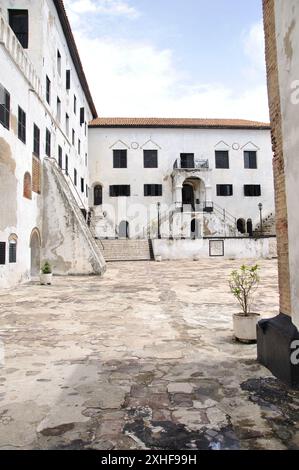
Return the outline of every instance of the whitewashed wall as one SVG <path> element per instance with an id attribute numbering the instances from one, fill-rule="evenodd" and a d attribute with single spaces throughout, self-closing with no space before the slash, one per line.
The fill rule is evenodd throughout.
<path id="1" fill-rule="evenodd" d="M 298 233 L 299 229 L 299 214 L 298 210 L 299 190 L 299 169 L 298 160 L 299 138 L 299 46 L 298 38 L 299 36 L 299 4 L 297 0 L 275 0 L 276 33 L 280 93 L 281 99 L 282 121 L 283 147 L 285 170 L 286 192 L 288 216 L 289 256 L 292 314 L 292 320 L 299 329 L 299 288 L 298 277 L 299 255 Z"/>
<path id="2" fill-rule="evenodd" d="M 212 199 L 215 203 L 224 208 L 237 218 L 252 219 L 254 224 L 259 223 L 259 214 L 258 205 L 261 201 L 264 207 L 263 212 L 264 216 L 274 212 L 274 195 L 272 165 L 272 152 L 270 130 L 207 129 L 176 129 L 156 128 L 148 129 L 126 128 L 90 128 L 89 132 L 90 178 L 91 186 L 100 183 L 103 187 L 103 211 L 117 211 L 119 204 L 129 207 L 138 206 L 153 206 L 152 215 L 138 217 L 137 226 L 146 226 L 149 218 L 157 218 L 156 202 L 161 202 L 163 211 L 174 202 L 172 175 L 174 161 L 184 152 L 194 153 L 196 159 L 208 159 L 211 171 L 202 173 L 202 177 L 209 180 L 212 188 Z M 158 169 L 143 169 L 143 149 L 158 149 Z M 116 184 L 131 184 L 131 198 L 110 198 L 109 193 L 109 186 Z M 128 169 L 113 169 L 113 149 L 127 149 L 128 163 Z M 230 162 L 230 169 L 215 169 L 215 150 L 229 150 Z M 244 150 L 257 150 L 258 169 L 244 169 L 244 161 L 243 154 Z M 143 184 L 163 184 L 163 197 L 143 197 Z M 262 188 L 262 197 L 244 197 L 243 184 L 260 184 Z M 216 184 L 233 184 L 235 194 L 231 197 L 217 197 L 216 192 Z M 104 225 L 102 221 L 99 227 L 99 236 L 105 236 L 102 230 Z M 100 215 L 102 209 L 98 207 L 95 210 L 96 215 Z M 94 204 L 91 193 L 90 205 Z"/>
<path id="3" fill-rule="evenodd" d="M 85 155 L 88 150 L 88 135 L 85 135 L 85 125 L 80 126 L 80 107 L 85 107 L 85 118 L 88 123 L 92 116 L 70 55 L 54 5 L 51 0 L 0 0 L 0 17 L 7 21 L 7 8 L 29 9 L 29 48 L 22 52 L 32 64 L 35 76 L 39 82 L 39 86 L 33 90 L 33 86 L 21 65 L 17 61 L 10 48 L 0 44 L 0 82 L 10 94 L 11 104 L 10 131 L 0 125 L 0 241 L 7 243 L 6 264 L 0 266 L 0 287 L 10 287 L 20 282 L 27 281 L 30 277 L 31 254 L 30 245 L 30 236 L 33 229 L 37 227 L 45 243 L 48 233 L 43 233 L 42 214 L 47 208 L 41 196 L 32 191 L 32 200 L 24 199 L 23 194 L 23 183 L 24 173 L 28 171 L 32 177 L 33 122 L 40 128 L 40 158 L 42 162 L 45 156 L 45 139 L 46 127 L 51 131 L 51 155 L 58 160 L 58 144 L 63 148 L 63 166 L 65 162 L 65 155 L 69 155 L 69 174 L 73 180 L 73 169 L 76 168 L 78 173 L 78 190 L 82 201 L 87 207 L 88 199 L 80 190 L 80 177 L 84 178 L 85 184 L 88 184 L 88 172 Z M 18 105 L 26 112 L 26 144 L 22 143 L 18 138 Z M 15 233 L 18 237 L 16 264 L 8 264 L 8 237 Z M 46 74 L 50 78 L 52 86 L 51 95 L 51 107 L 47 104 L 45 95 Z M 62 72 L 60 78 L 57 72 L 57 48 L 62 55 Z M 66 92 L 66 69 L 71 69 L 71 90 Z M 61 101 L 61 122 L 57 121 L 56 108 L 58 95 Z M 67 112 L 70 118 L 70 135 L 66 135 L 65 116 Z M 77 95 L 77 116 L 73 112 L 73 94 Z M 71 129 L 75 128 L 76 138 L 75 147 L 71 141 Z M 81 141 L 81 156 L 77 155 L 78 137 Z M 10 29 L 11 36 L 7 44 L 11 45 L 13 33 Z"/>
<path id="4" fill-rule="evenodd" d="M 163 260 L 175 260 L 208 258 L 210 257 L 210 243 L 214 243 L 215 240 L 202 239 L 200 240 L 159 240 L 155 239 L 153 242 L 154 257 L 161 256 Z M 276 239 L 272 238 L 255 239 L 249 238 L 243 239 L 229 238 L 223 240 L 224 252 L 224 259 L 248 259 L 271 258 L 277 256 Z M 218 253 L 217 248 L 213 245 L 211 252 L 213 254 Z M 219 247 L 219 241 L 217 243 Z"/>

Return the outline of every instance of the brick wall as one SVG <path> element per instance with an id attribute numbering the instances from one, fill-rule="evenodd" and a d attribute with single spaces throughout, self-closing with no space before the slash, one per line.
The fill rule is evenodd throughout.
<path id="1" fill-rule="evenodd" d="M 285 171 L 283 150 L 282 123 L 280 99 L 279 81 L 276 40 L 275 13 L 275 0 L 263 0 L 264 24 L 265 32 L 268 90 L 270 113 L 272 132 L 272 141 L 274 156 L 273 160 L 276 214 L 276 221 L 277 241 L 279 276 L 280 304 L 280 311 L 291 316 L 290 276 L 289 269 L 288 230 L 285 177 Z"/>
<path id="2" fill-rule="evenodd" d="M 41 167 L 40 160 L 37 158 L 33 156 L 32 161 L 32 190 L 37 193 L 40 194 L 41 190 Z"/>

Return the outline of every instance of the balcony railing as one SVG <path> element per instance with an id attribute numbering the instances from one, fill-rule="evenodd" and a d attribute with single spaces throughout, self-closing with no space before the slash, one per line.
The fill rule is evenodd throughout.
<path id="1" fill-rule="evenodd" d="M 182 158 L 178 158 L 174 163 L 173 167 L 174 171 L 175 169 L 188 170 L 197 170 L 195 169 L 201 170 L 205 170 L 209 169 L 209 161 L 208 159 L 204 160 L 194 159 L 183 160 Z"/>

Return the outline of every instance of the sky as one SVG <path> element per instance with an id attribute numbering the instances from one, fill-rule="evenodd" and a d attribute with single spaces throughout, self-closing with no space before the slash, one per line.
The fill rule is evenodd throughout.
<path id="1" fill-rule="evenodd" d="M 268 112 L 261 0 L 65 0 L 65 5 L 73 30 L 82 61 L 99 116 L 106 117 L 183 117 L 214 118 L 239 118 L 269 121 Z"/>

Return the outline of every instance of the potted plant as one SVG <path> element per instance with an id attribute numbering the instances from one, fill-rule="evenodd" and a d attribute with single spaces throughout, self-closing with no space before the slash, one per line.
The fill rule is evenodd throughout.
<path id="1" fill-rule="evenodd" d="M 244 265 L 238 270 L 236 270 L 231 273 L 229 283 L 231 291 L 241 306 L 243 312 L 233 315 L 234 334 L 236 339 L 241 342 L 248 343 L 256 342 L 257 338 L 256 325 L 260 315 L 256 313 L 251 313 L 251 308 L 254 294 L 258 287 L 260 279 L 259 276 L 259 265 L 249 266 Z"/>
<path id="2" fill-rule="evenodd" d="M 40 276 L 40 281 L 41 285 L 51 285 L 52 281 L 52 268 L 49 262 L 47 261 L 45 261 L 42 266 Z"/>

